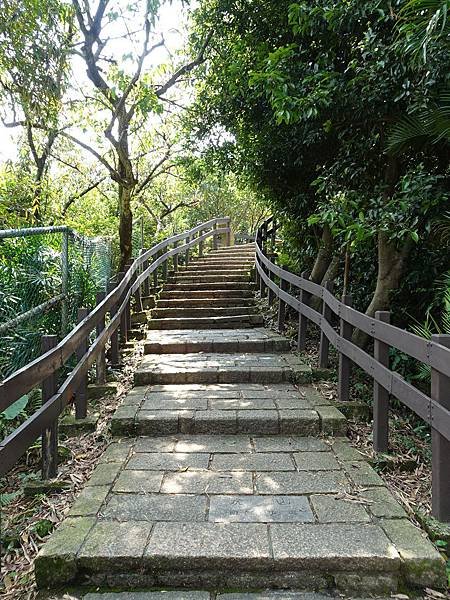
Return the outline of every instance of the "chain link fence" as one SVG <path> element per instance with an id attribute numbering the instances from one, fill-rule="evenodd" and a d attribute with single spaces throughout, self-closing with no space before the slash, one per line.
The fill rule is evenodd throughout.
<path id="1" fill-rule="evenodd" d="M 111 241 L 101 238 L 87 238 L 66 227 L 48 227 L 42 228 L 11 230 L 0 230 L 0 381 L 41 354 L 41 335 L 46 334 L 55 334 L 62 338 L 76 323 L 78 308 L 94 306 L 97 291 L 106 291 L 107 283 L 112 275 Z"/>

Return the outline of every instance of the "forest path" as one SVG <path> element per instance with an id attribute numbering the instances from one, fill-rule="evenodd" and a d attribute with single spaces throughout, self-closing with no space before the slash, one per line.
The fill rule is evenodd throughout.
<path id="1" fill-rule="evenodd" d="M 119 438 L 111 444 L 64 522 L 47 542 L 35 562 L 38 586 L 56 588 L 69 585 L 98 586 L 103 592 L 87 593 L 86 600 L 135 599 L 264 599 L 325 598 L 304 592 L 319 591 L 352 594 L 388 594 L 399 589 L 442 585 L 445 580 L 444 563 L 429 541 L 414 527 L 371 466 L 347 441 L 345 417 L 311 385 L 314 373 L 290 348 L 289 340 L 265 327 L 255 305 L 249 273 L 254 261 L 253 244 L 218 249 L 181 270 L 165 286 L 150 320 L 144 358 L 135 375 L 135 385 L 113 417 L 112 432 Z M 247 593 L 263 589 L 292 589 L 298 592 Z M 129 590 L 128 595 L 111 593 L 111 588 Z M 139 588 L 175 591 L 129 592 Z M 231 589 L 246 593 L 225 593 Z"/>

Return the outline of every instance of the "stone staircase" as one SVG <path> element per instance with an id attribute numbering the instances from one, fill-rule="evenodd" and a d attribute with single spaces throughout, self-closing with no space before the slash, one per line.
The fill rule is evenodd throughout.
<path id="1" fill-rule="evenodd" d="M 411 523 L 371 466 L 347 443 L 345 417 L 312 386 L 315 372 L 291 351 L 288 339 L 262 326 L 262 318 L 255 308 L 250 270 L 253 265 L 253 244 L 221 249 L 188 265 L 167 282 L 150 317 L 143 361 L 135 373 L 135 386 L 113 416 L 112 430 L 117 439 L 107 449 L 90 480 L 63 523 L 46 544 L 35 563 L 38 587 L 97 586 L 106 593 L 87 594 L 86 600 L 120 598 L 193 598 L 241 600 L 312 598 L 311 591 L 352 594 L 380 594 L 445 585 L 445 565 L 438 552 Z M 106 590 L 151 589 L 165 589 L 159 592 L 107 595 Z M 292 589 L 298 592 L 248 592 L 267 588 L 273 590 Z M 235 594 L 225 592 L 231 589 L 243 591 Z"/>

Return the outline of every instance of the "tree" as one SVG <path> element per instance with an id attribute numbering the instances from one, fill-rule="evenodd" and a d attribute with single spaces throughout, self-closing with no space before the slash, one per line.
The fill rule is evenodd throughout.
<path id="1" fill-rule="evenodd" d="M 2 122 L 7 127 L 22 127 L 25 134 L 25 140 L 34 165 L 34 181 L 28 213 L 31 221 L 42 222 L 41 202 L 43 191 L 43 183 L 48 171 L 50 154 L 58 133 L 58 124 L 62 98 L 67 85 L 68 62 L 73 31 L 72 11 L 69 6 L 57 0 L 45 0 L 39 3 L 29 0 L 4 0 L 0 14 L 0 100 L 2 104 Z"/>
<path id="2" fill-rule="evenodd" d="M 160 0 L 149 0 L 144 3 L 132 2 L 125 13 L 119 3 L 114 3 L 109 0 L 99 0 L 95 10 L 91 10 L 89 4 L 73 0 L 73 4 L 82 39 L 79 51 L 85 62 L 88 76 L 96 91 L 94 105 L 96 110 L 109 114 L 106 123 L 102 128 L 104 135 L 109 144 L 110 151 L 105 153 L 86 141 L 66 131 L 64 135 L 92 154 L 103 166 L 112 180 L 117 184 L 119 212 L 120 264 L 122 269 L 130 259 L 132 250 L 132 200 L 143 191 L 160 172 L 169 158 L 172 144 L 169 140 L 161 140 L 167 150 L 150 164 L 149 157 L 156 154 L 153 144 L 138 148 L 137 140 L 152 116 L 162 113 L 166 94 L 181 80 L 189 75 L 194 68 L 205 60 L 205 53 L 211 37 L 210 31 L 206 34 L 197 54 L 192 60 L 173 70 L 162 83 L 158 82 L 157 74 L 146 71 L 144 67 L 146 59 L 155 51 L 164 45 L 164 38 L 157 39 L 154 32 L 155 18 L 160 4 Z M 125 71 L 125 64 L 118 64 L 113 56 L 106 51 L 114 36 L 110 31 L 112 25 L 121 20 L 123 29 L 119 37 L 127 41 L 127 46 L 133 48 L 139 43 L 141 48 L 136 54 L 132 51 L 122 58 L 131 62 L 132 67 Z M 138 160 L 148 163 L 145 172 L 138 171 Z M 129 22 L 137 24 L 135 30 L 129 30 Z"/>
<path id="3" fill-rule="evenodd" d="M 446 77 L 446 60 L 434 60 L 425 76 L 411 68 L 410 62 L 399 54 L 397 44 L 397 14 L 406 2 L 364 2 L 360 0 L 303 2 L 269 2 L 256 6 L 222 0 L 203 0 L 196 15 L 194 37 L 208 24 L 214 23 L 220 39 L 202 73 L 198 102 L 207 120 L 210 135 L 217 123 L 233 135 L 237 153 L 259 188 L 265 190 L 277 212 L 297 218 L 298 227 L 309 231 L 300 241 L 309 240 L 304 257 L 311 256 L 312 236 L 319 240 L 313 274 L 315 281 L 323 280 L 337 258 L 350 250 L 355 257 L 365 252 L 375 256 L 378 273 L 373 282 L 353 264 L 353 286 L 360 282 L 373 293 L 367 304 L 367 314 L 389 308 L 392 291 L 398 287 L 413 248 L 428 237 L 430 224 L 448 200 L 448 178 L 446 154 L 441 148 L 393 157 L 385 154 L 387 136 L 392 123 L 413 106 L 427 101 L 430 86 L 441 87 Z M 275 184 L 280 180 L 284 181 L 284 190 Z"/>

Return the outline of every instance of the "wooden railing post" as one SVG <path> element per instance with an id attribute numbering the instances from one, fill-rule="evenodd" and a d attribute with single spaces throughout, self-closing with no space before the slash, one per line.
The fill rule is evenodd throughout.
<path id="1" fill-rule="evenodd" d="M 150 294 L 150 290 L 149 279 L 150 278 L 146 277 L 143 282 L 142 287 L 142 295 L 147 298 Z M 149 266 L 149 261 L 147 260 L 143 262 L 143 266 L 142 268 L 144 273 L 148 268 Z M 143 249 L 142 252 L 144 254 L 146 253 L 148 249 Z"/>
<path id="2" fill-rule="evenodd" d="M 226 226 L 228 229 L 228 230 L 225 236 L 225 245 L 229 247 L 231 244 L 231 219 L 229 218 L 227 218 Z"/>
<path id="3" fill-rule="evenodd" d="M 126 310 L 123 310 L 120 316 L 120 343 L 121 345 L 125 344 L 128 340 L 128 328 Z M 118 286 L 123 279 L 126 273 L 120 271 L 117 276 Z M 122 303 L 126 292 L 121 296 L 118 302 L 117 311 Z"/>
<path id="4" fill-rule="evenodd" d="M 173 257 L 173 267 L 174 273 L 177 273 L 178 269 L 178 254 L 174 254 Z M 178 247 L 178 242 L 174 242 L 173 247 L 176 248 Z"/>
<path id="5" fill-rule="evenodd" d="M 329 341 L 325 333 L 321 330 L 320 338 L 319 361 L 319 366 L 322 368 L 328 368 L 329 364 Z M 322 314 L 323 320 L 330 322 L 331 320 L 332 311 L 324 300 L 322 300 Z M 326 290 L 332 293 L 333 289 L 333 284 L 331 281 L 327 281 L 324 286 L 325 290 Z"/>
<path id="6" fill-rule="evenodd" d="M 131 330 L 131 296 L 130 296 L 126 304 L 125 312 L 126 316 L 126 320 L 127 332 Z M 132 263 L 128 262 L 126 266 L 126 271 L 127 273 L 130 268 Z M 132 277 L 128 285 L 130 286 L 132 285 L 134 276 Z M 127 294 L 127 289 L 126 292 Z"/>
<path id="7" fill-rule="evenodd" d="M 278 312 L 278 316 L 277 323 L 278 329 L 281 333 L 284 330 L 285 326 L 286 302 L 279 297 Z M 288 291 L 289 287 L 289 283 L 280 276 L 280 287 L 282 291 Z M 284 270 L 287 268 L 283 266 L 282 269 Z"/>
<path id="8" fill-rule="evenodd" d="M 104 344 L 98 356 L 96 362 L 96 381 L 98 384 L 102 384 L 106 382 L 106 358 L 105 347 Z M 105 327 L 105 316 L 100 318 L 100 319 L 96 327 L 96 333 L 97 337 L 100 335 Z M 96 301 L 97 305 L 101 303 L 105 298 L 105 292 L 98 292 L 96 296 Z"/>
<path id="9" fill-rule="evenodd" d="M 156 290 L 158 286 L 158 266 L 153 272 L 153 287 L 156 293 Z M 154 257 L 154 261 L 156 261 L 161 255 L 161 251 L 158 251 Z"/>
<path id="10" fill-rule="evenodd" d="M 214 223 L 213 228 L 213 237 L 212 242 L 213 250 L 217 250 L 218 248 L 218 241 L 217 230 L 218 228 L 217 223 Z"/>
<path id="11" fill-rule="evenodd" d="M 268 290 L 268 301 L 270 306 L 272 306 L 275 300 L 276 296 L 275 292 L 269 287 Z M 271 281 L 275 281 L 275 276 L 270 270 L 269 272 L 269 277 Z M 276 262 L 276 258 L 275 257 L 271 257 L 272 261 L 275 265 Z"/>
<path id="12" fill-rule="evenodd" d="M 112 366 L 118 366 L 120 362 L 119 353 L 119 325 L 112 334 L 110 340 L 110 358 Z M 118 306 L 116 302 L 111 309 L 110 314 L 111 319 L 117 314 Z M 111 282 L 108 287 L 108 293 L 115 289 L 117 284 Z"/>
<path id="13" fill-rule="evenodd" d="M 431 411 L 432 455 L 432 515 L 441 522 L 450 523 L 450 470 L 449 466 L 450 448 L 450 441 L 433 428 L 433 421 L 436 417 L 433 418 L 433 411 Z M 431 370 L 431 398 L 441 404 L 445 409 L 450 410 L 450 378 L 434 369 Z M 450 335 L 432 335 L 432 341 L 445 347 L 450 348 Z"/>
<path id="14" fill-rule="evenodd" d="M 76 392 L 75 399 L 75 419 L 81 419 L 86 418 L 87 414 L 87 397 L 88 375 L 86 372 Z M 77 349 L 76 354 L 77 361 L 80 362 L 86 353 L 87 352 L 89 343 L 88 336 L 80 342 L 80 344 Z M 78 308 L 78 323 L 80 323 L 83 319 L 87 317 L 89 310 L 86 308 Z"/>
<path id="15" fill-rule="evenodd" d="M 58 464 L 58 418 L 56 418 L 50 426 L 43 431 L 42 436 L 42 440 L 41 444 L 42 450 L 42 455 L 41 476 L 43 480 L 51 479 L 57 476 Z M 57 372 L 55 372 L 42 382 L 42 406 L 56 393 L 58 384 L 57 379 Z M 41 339 L 41 346 L 43 354 L 55 347 L 58 341 L 56 335 L 44 335 Z"/>
<path id="16" fill-rule="evenodd" d="M 189 263 L 190 251 L 190 250 L 188 247 L 185 252 L 185 267 L 187 267 Z M 188 236 L 185 241 L 186 244 L 189 244 L 191 240 L 191 238 L 192 237 Z"/>
<path id="17" fill-rule="evenodd" d="M 135 311 L 138 312 L 142 311 L 143 306 L 142 308 L 141 290 L 141 286 L 138 286 L 134 294 L 135 306 Z M 130 280 L 130 285 L 134 284 L 138 277 L 140 273 L 140 268 L 138 268 L 138 269 L 133 276 L 131 282 Z"/>
<path id="18" fill-rule="evenodd" d="M 305 350 L 306 345 L 307 331 L 308 320 L 307 317 L 300 313 L 299 316 L 298 334 L 297 345 L 297 349 L 301 351 Z M 301 289 L 299 298 L 301 303 L 307 306 L 309 305 L 310 297 L 310 293 L 306 292 L 305 290 Z M 309 279 L 309 271 L 303 271 L 300 276 L 304 279 Z"/>
<path id="19" fill-rule="evenodd" d="M 375 452 L 388 452 L 388 437 L 389 433 L 388 429 L 389 407 L 389 392 L 374 380 L 373 397 L 373 443 Z M 374 358 L 385 367 L 389 367 L 389 345 L 374 338 Z M 390 311 L 377 311 L 374 318 L 385 323 L 390 323 Z"/>
<path id="20" fill-rule="evenodd" d="M 203 258 L 204 252 L 204 242 L 203 240 L 199 242 L 199 247 L 198 245 L 199 251 L 199 258 Z M 203 234 L 203 230 L 200 230 L 199 233 L 199 238 L 201 238 Z"/>
<path id="21" fill-rule="evenodd" d="M 167 280 L 168 276 L 168 260 L 169 260 L 168 258 L 163 262 L 162 267 L 162 278 L 164 284 Z"/>
<path id="22" fill-rule="evenodd" d="M 352 361 L 345 355 L 339 351 L 338 387 L 338 397 L 340 401 L 347 402 L 350 398 L 350 382 L 352 365 Z M 352 325 L 346 321 L 341 316 L 340 321 L 340 336 L 347 340 L 351 340 L 353 329 Z M 352 304 L 352 296 L 348 294 L 342 296 L 341 301 L 344 305 L 351 306 Z"/>

